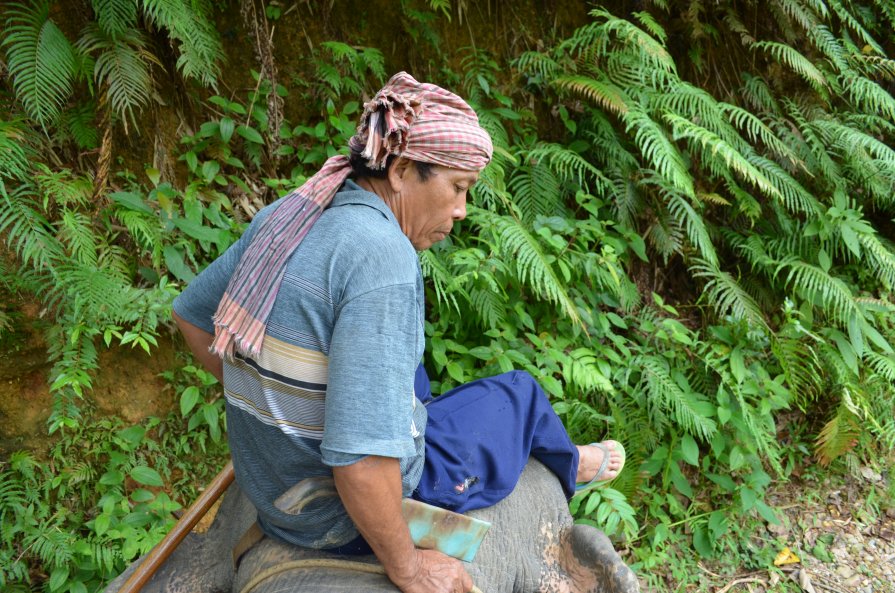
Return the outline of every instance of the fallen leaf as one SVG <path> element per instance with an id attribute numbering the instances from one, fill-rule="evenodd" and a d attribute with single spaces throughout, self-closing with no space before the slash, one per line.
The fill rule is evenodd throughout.
<path id="1" fill-rule="evenodd" d="M 806 570 L 802 569 L 799 574 L 799 584 L 802 589 L 805 593 L 816 593 L 815 589 Z"/>
<path id="2" fill-rule="evenodd" d="M 779 552 L 774 561 L 774 565 L 779 567 L 780 566 L 789 564 L 800 563 L 800 558 L 791 551 L 789 547 L 785 547 Z"/>

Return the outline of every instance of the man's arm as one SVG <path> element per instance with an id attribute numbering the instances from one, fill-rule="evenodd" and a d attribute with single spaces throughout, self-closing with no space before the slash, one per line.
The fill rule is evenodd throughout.
<path id="1" fill-rule="evenodd" d="M 175 312 L 172 312 L 173 317 L 179 328 L 188 346 L 196 359 L 223 385 L 223 364 L 221 359 L 216 355 L 208 351 L 215 336 L 187 321 Z"/>
<path id="2" fill-rule="evenodd" d="M 342 502 L 360 532 L 369 544 L 384 567 L 389 578 L 405 593 L 468 593 L 472 588 L 471 578 L 459 561 L 433 550 L 417 550 L 410 537 L 410 533 L 401 513 L 402 487 L 399 461 L 394 458 L 370 456 L 350 465 L 333 467 L 334 480 Z"/>

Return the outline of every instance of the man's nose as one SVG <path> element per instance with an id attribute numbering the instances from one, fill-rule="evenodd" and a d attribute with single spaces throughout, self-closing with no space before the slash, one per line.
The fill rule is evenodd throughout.
<path id="1" fill-rule="evenodd" d="M 467 215 L 466 198 L 465 200 L 465 196 L 460 203 L 455 207 L 453 214 L 453 219 L 459 221 L 465 219 Z"/>

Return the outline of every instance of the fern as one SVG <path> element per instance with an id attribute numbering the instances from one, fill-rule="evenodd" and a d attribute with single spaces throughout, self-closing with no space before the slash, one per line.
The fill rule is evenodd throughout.
<path id="1" fill-rule="evenodd" d="M 6 48 L 8 68 L 16 94 L 31 117 L 45 127 L 56 120 L 62 107 L 72 92 L 76 66 L 74 49 L 63 33 L 49 18 L 49 0 L 41 0 L 30 5 L 14 3 L 6 9 L 6 26 L 2 43 Z"/>
<path id="2" fill-rule="evenodd" d="M 78 45 L 79 49 L 86 53 L 99 52 L 94 68 L 94 75 L 97 83 L 108 95 L 113 111 L 135 123 L 135 112 L 141 111 L 148 101 L 152 90 L 152 81 L 149 71 L 149 64 L 154 63 L 160 65 L 157 59 L 145 49 L 146 41 L 141 33 L 133 29 L 119 35 L 114 38 L 104 33 L 97 25 L 91 24 L 86 27 Z"/>
<path id="3" fill-rule="evenodd" d="M 552 83 L 559 88 L 576 93 L 583 96 L 616 115 L 623 115 L 627 113 L 630 100 L 620 88 L 611 82 L 580 75 L 563 75 L 552 78 Z"/>
<path id="4" fill-rule="evenodd" d="M 533 162 L 535 163 L 518 168 L 508 184 L 508 188 L 514 197 L 514 202 L 525 221 L 531 222 L 538 216 L 551 216 L 559 213 L 562 205 L 560 198 L 561 194 L 559 181 L 550 169 L 543 163 Z"/>
<path id="5" fill-rule="evenodd" d="M 761 41 L 752 45 L 755 49 L 767 51 L 775 60 L 788 66 L 801 76 L 819 93 L 825 94 L 828 86 L 828 82 L 822 72 L 807 58 L 789 45 L 772 41 Z"/>
<path id="6" fill-rule="evenodd" d="M 581 321 L 577 310 L 563 283 L 557 275 L 552 265 L 553 257 L 547 255 L 533 235 L 517 221 L 511 218 L 475 208 L 470 214 L 470 219 L 486 228 L 493 229 L 503 256 L 514 262 L 522 284 L 530 286 L 535 292 L 558 305 L 564 313 L 574 324 L 579 325 Z"/>
<path id="7" fill-rule="evenodd" d="M 705 164 L 711 168 L 716 168 L 714 156 L 718 155 L 723 159 L 726 167 L 740 175 L 744 179 L 755 186 L 767 195 L 777 198 L 782 198 L 781 194 L 770 182 L 765 175 L 751 164 L 743 155 L 727 142 L 714 133 L 683 118 L 671 113 L 666 113 L 663 118 L 672 125 L 676 139 L 692 139 L 701 148 Z"/>
<path id="8" fill-rule="evenodd" d="M 695 197 L 693 182 L 683 158 L 677 148 L 668 137 L 663 129 L 643 111 L 631 110 L 623 116 L 628 133 L 634 128 L 634 140 L 640 149 L 643 156 L 652 166 L 659 173 L 684 195 L 688 197 Z"/>
<path id="9" fill-rule="evenodd" d="M 700 411 L 702 398 L 694 393 L 685 391 L 674 379 L 668 369 L 667 362 L 657 357 L 649 356 L 641 356 L 633 362 L 643 372 L 642 386 L 651 397 L 651 404 L 666 412 L 670 413 L 682 430 L 705 441 L 709 441 L 717 429 L 715 422 Z"/>
<path id="10" fill-rule="evenodd" d="M 718 269 L 717 265 L 708 261 L 699 260 L 691 267 L 694 277 L 708 279 L 703 289 L 704 294 L 719 316 L 730 314 L 734 319 L 746 320 L 754 327 L 762 327 L 767 328 L 767 324 L 759 306 L 751 296 L 739 284 L 730 273 Z"/>
<path id="11" fill-rule="evenodd" d="M 528 152 L 528 159 L 536 163 L 543 161 L 564 180 L 573 182 L 589 193 L 593 187 L 600 195 L 608 190 L 611 183 L 600 170 L 580 154 L 558 144 L 541 143 Z"/>
<path id="12" fill-rule="evenodd" d="M 167 29 L 172 39 L 179 44 L 178 48 L 180 54 L 177 60 L 177 67 L 186 78 L 196 80 L 209 87 L 214 87 L 220 72 L 220 62 L 225 58 L 220 39 L 213 23 L 209 20 L 211 8 L 207 0 L 192 0 L 188 2 L 181 0 L 140 0 L 144 11 L 151 21 L 159 27 Z"/>
<path id="13" fill-rule="evenodd" d="M 785 281 L 812 298 L 817 298 L 823 307 L 833 315 L 844 326 L 854 316 L 861 317 L 861 313 L 854 302 L 852 291 L 841 279 L 833 277 L 820 268 L 805 262 L 795 257 L 788 257 L 779 263 L 775 275 L 784 269 L 790 269 Z"/>
<path id="14" fill-rule="evenodd" d="M 135 0 L 91 0 L 98 24 L 105 34 L 114 39 L 128 32 L 137 26 L 137 5 Z"/>
<path id="15" fill-rule="evenodd" d="M 827 466 L 834 460 L 854 448 L 857 443 L 861 432 L 859 419 L 851 409 L 843 403 L 837 408 L 834 417 L 827 422 L 818 435 L 815 446 L 815 452 L 821 465 Z"/>

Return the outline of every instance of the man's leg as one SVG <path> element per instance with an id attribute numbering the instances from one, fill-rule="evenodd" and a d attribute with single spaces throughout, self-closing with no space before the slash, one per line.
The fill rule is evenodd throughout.
<path id="1" fill-rule="evenodd" d="M 553 410 L 546 395 L 534 379 L 527 372 L 514 371 L 500 375 L 468 383 L 426 403 L 429 416 L 426 431 L 426 462 L 422 479 L 414 497 L 433 504 L 462 512 L 495 504 L 510 493 L 515 486 L 530 455 L 544 463 L 559 479 L 567 496 L 572 497 L 576 481 L 588 481 L 602 462 L 602 452 L 594 447 L 577 447 L 569 438 L 560 420 Z M 614 464 L 611 459 L 606 467 L 612 468 Z"/>

